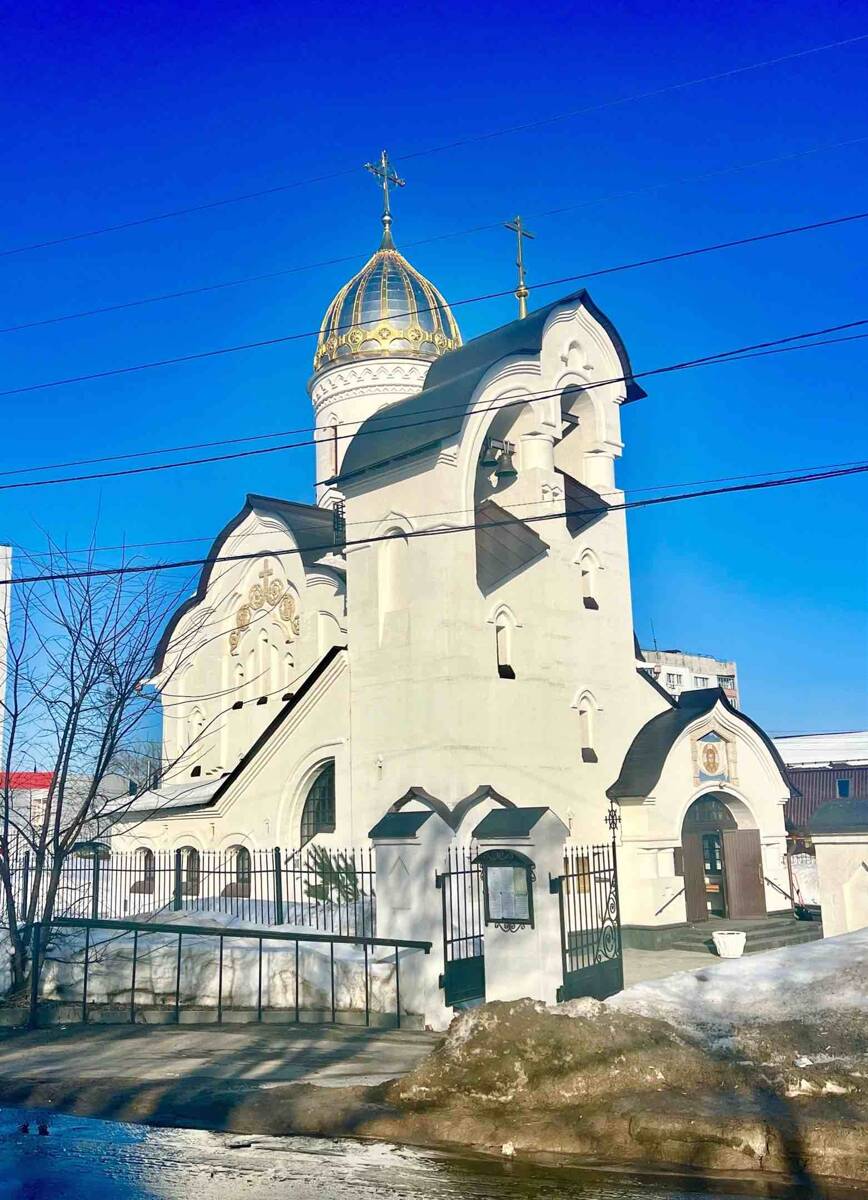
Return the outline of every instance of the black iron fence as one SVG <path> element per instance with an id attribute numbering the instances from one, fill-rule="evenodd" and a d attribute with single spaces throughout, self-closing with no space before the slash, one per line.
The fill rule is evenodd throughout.
<path id="1" fill-rule="evenodd" d="M 563 875 L 551 881 L 552 890 L 557 892 L 559 900 L 564 985 L 559 995 L 562 1000 L 591 995 L 600 1000 L 623 989 L 623 970 L 616 851 L 613 843 L 585 846 L 567 845 L 564 852 Z"/>
<path id="2" fill-rule="evenodd" d="M 153 920 L 168 912 L 221 913 L 258 924 L 303 926 L 334 934 L 370 937 L 376 934 L 376 875 L 373 851 L 369 848 L 347 850 L 311 845 L 296 850 L 233 848 L 222 850 L 200 850 L 191 846 L 175 850 L 141 849 L 117 852 L 94 842 L 71 852 L 62 863 L 53 911 L 58 918 L 98 920 L 125 919 Z M 24 848 L 13 855 L 11 873 L 18 912 L 26 912 L 33 888 L 38 887 L 37 918 L 43 913 L 50 874 L 50 862 L 37 877 L 34 852 Z"/>
<path id="3" fill-rule="evenodd" d="M 395 1028 L 402 1026 L 401 958 L 431 951 L 431 942 L 323 933 L 234 928 L 222 929 L 192 924 L 60 918 L 32 927 L 31 961 L 43 961 L 42 971 L 31 973 L 29 1027 L 37 1027 L 47 1002 L 75 1003 L 85 1023 L 99 1004 L 101 1021 L 107 1016 L 135 1023 L 145 1007 L 161 1009 L 178 1024 L 185 1010 L 196 1009 L 192 1016 L 201 1021 L 204 1009 L 212 1009 L 216 1023 L 223 1023 L 225 1013 L 243 1013 L 259 1022 L 279 1014 L 296 1022 L 370 1025 L 393 1013 Z"/>
<path id="4" fill-rule="evenodd" d="M 436 875 L 436 886 L 441 891 L 444 967 L 440 982 L 445 992 L 445 1003 L 450 1006 L 465 1004 L 485 998 L 484 935 L 484 918 L 481 868 L 477 862 L 477 846 L 470 845 L 448 848 L 444 872 Z"/>

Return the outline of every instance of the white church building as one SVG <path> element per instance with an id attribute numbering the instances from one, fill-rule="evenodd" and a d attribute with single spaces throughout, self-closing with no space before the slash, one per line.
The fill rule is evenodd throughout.
<path id="1" fill-rule="evenodd" d="M 546 807 L 562 819 L 572 843 L 603 842 L 609 805 L 617 804 L 621 916 L 626 944 L 655 946 L 658 932 L 716 915 L 746 918 L 789 907 L 773 884 L 786 889 L 784 806 L 790 794 L 784 766 L 770 738 L 717 688 L 684 691 L 676 701 L 643 668 L 634 640 L 626 517 L 615 466 L 623 451 L 621 407 L 642 396 L 619 332 L 583 289 L 465 343 L 445 298 L 395 248 L 387 204 L 381 246 L 340 290 L 323 316 L 309 387 L 316 428 L 315 503 L 250 494 L 216 537 L 194 594 L 174 613 L 157 648 L 151 680 L 163 699 L 163 777 L 159 786 L 139 798 L 112 839 L 117 848 L 195 849 L 360 845 L 388 811 L 429 808 L 468 834 L 482 812 L 499 806 Z"/>

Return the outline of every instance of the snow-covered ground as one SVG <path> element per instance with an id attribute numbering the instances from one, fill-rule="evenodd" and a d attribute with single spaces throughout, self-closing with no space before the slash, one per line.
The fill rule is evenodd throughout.
<path id="1" fill-rule="evenodd" d="M 636 984 L 605 1002 L 611 1009 L 661 1019 L 703 1040 L 714 1040 L 734 1029 L 779 1022 L 822 1023 L 835 1014 L 851 1019 L 868 1012 L 868 928 L 851 933 L 732 960 L 722 960 L 693 971 L 682 972 L 657 980 Z"/>

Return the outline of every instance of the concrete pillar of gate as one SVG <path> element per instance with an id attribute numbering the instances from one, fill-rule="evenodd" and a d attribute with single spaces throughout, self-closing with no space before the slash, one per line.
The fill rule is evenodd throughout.
<path id="1" fill-rule="evenodd" d="M 397 812 L 388 812 L 370 832 L 376 859 L 377 937 L 430 942 L 431 952 L 408 950 L 399 952 L 401 1011 L 421 1015 L 426 1027 L 437 1031 L 447 1028 L 453 1016 L 453 1011 L 445 1006 L 439 978 L 443 970 L 443 923 L 441 894 L 436 888 L 436 874 L 442 871 L 448 848 L 454 837 L 454 830 L 439 814 L 429 810 L 404 809 Z"/>
<path id="2" fill-rule="evenodd" d="M 549 808 L 510 808 L 491 811 L 473 830 L 483 877 L 486 1001 L 528 998 L 554 1004 L 563 979 L 560 920 L 558 895 L 550 889 L 550 880 L 560 876 L 563 869 L 563 847 L 569 829 Z M 528 899 L 525 912 L 524 888 Z"/>

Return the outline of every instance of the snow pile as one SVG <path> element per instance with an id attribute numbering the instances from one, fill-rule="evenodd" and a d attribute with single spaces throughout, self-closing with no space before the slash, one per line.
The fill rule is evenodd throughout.
<path id="1" fill-rule="evenodd" d="M 868 1010 L 868 928 L 847 934 L 733 960 L 725 960 L 702 968 L 635 985 L 606 1001 L 608 1008 L 667 1021 L 687 1035 L 713 1041 L 735 1029 L 779 1022 L 796 1022 L 808 1025 L 825 1023 L 836 1016 L 851 1020 Z"/>
<path id="2" fill-rule="evenodd" d="M 300 942 L 298 948 L 298 981 L 296 985 L 296 943 L 265 938 L 262 943 L 262 1003 L 265 1008 L 295 1009 L 297 985 L 299 1007 L 308 1010 L 331 1010 L 333 971 L 336 1009 L 364 1011 L 366 1006 L 365 958 L 362 946 L 338 943 L 332 947 L 326 942 Z M 88 999 L 96 1003 L 130 1004 L 134 935 L 95 931 L 91 934 L 88 976 Z M 137 1005 L 174 1005 L 177 973 L 178 936 L 167 933 L 147 933 L 140 930 L 136 955 L 135 997 Z M 180 1004 L 216 1007 L 219 993 L 219 942 L 215 936 L 182 934 Z M 259 939 L 228 937 L 223 942 L 222 1003 L 225 1007 L 257 1007 L 259 987 Z M 55 930 L 43 973 L 42 997 L 47 1000 L 78 1000 L 81 996 L 83 978 L 84 932 L 65 933 Z M 367 973 L 368 1002 L 371 1012 L 394 1013 L 396 991 L 394 950 L 369 947 Z M 251 928 L 251 923 L 223 912 L 196 913 L 196 926 L 215 929 Z M 190 914 L 179 912 L 161 916 L 162 924 L 191 924 Z M 309 927 L 281 925 L 262 931 L 313 934 Z M 411 969 L 416 950 L 399 951 L 402 968 Z"/>

